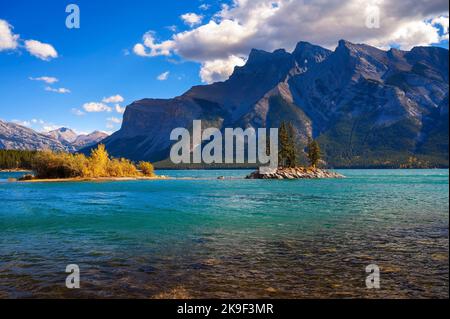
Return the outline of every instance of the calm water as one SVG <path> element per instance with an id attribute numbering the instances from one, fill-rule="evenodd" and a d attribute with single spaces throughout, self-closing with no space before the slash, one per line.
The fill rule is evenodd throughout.
<path id="1" fill-rule="evenodd" d="M 75 298 L 116 298 L 120 297 L 159 298 L 173 297 L 212 298 L 230 297 L 267 298 L 358 297 L 407 298 L 448 297 L 449 281 L 448 241 L 449 221 L 449 170 L 345 170 L 346 180 L 250 181 L 240 179 L 249 171 L 171 171 L 159 173 L 177 177 L 196 177 L 200 180 L 136 181 L 131 182 L 32 184 L 9 183 L 5 180 L 14 174 L 0 172 L 0 298 L 34 298 L 38 297 Z M 365 266 L 376 263 L 381 269 L 381 289 L 377 291 L 367 290 L 365 284 Z M 81 289 L 74 291 L 65 288 L 65 267 L 69 264 L 79 264 L 81 271 Z M 215 179 L 222 175 L 235 178 L 223 181 Z"/>

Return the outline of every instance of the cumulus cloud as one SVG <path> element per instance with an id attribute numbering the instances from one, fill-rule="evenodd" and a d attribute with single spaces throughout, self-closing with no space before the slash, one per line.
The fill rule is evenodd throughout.
<path id="1" fill-rule="evenodd" d="M 133 51 L 136 55 L 144 57 L 167 56 L 171 55 L 171 51 L 175 48 L 175 44 L 173 40 L 168 40 L 158 44 L 155 39 L 153 30 L 148 32 L 143 35 L 143 44 L 139 43 L 134 46 Z"/>
<path id="2" fill-rule="evenodd" d="M 58 53 L 52 45 L 40 42 L 41 41 L 33 40 L 26 40 L 25 43 L 25 47 L 28 52 L 32 55 L 42 60 L 48 61 L 54 58 L 58 58 Z"/>
<path id="3" fill-rule="evenodd" d="M 182 15 L 181 14 L 181 18 L 185 24 L 190 26 L 191 28 L 202 23 L 203 17 L 204 16 L 193 13 L 187 13 Z"/>
<path id="4" fill-rule="evenodd" d="M 114 117 L 109 117 L 111 118 L 107 118 L 106 127 L 109 129 L 113 129 L 117 124 L 121 124 L 122 122 L 122 120 L 118 118 Z"/>
<path id="5" fill-rule="evenodd" d="M 449 40 L 449 16 L 439 16 L 441 17 L 434 18 L 431 22 L 432 25 L 435 26 L 442 28 L 442 31 L 441 40 Z"/>
<path id="6" fill-rule="evenodd" d="M 176 54 L 185 59 L 201 63 L 202 67 L 200 74 L 204 82 L 226 79 L 230 74 L 226 72 L 210 72 L 214 68 L 231 70 L 230 61 L 241 63 L 248 55 L 252 48 L 257 48 L 272 51 L 281 47 L 291 51 L 299 40 L 306 41 L 333 49 L 340 38 L 359 43 L 365 43 L 382 48 L 388 48 L 394 45 L 406 50 L 418 45 L 430 45 L 448 37 L 448 16 L 449 6 L 447 0 L 383 0 L 362 1 L 358 0 L 327 0 L 326 4 L 322 1 L 290 0 L 235 0 L 229 5 L 223 5 L 221 10 L 215 13 L 211 19 L 191 30 L 176 33 L 168 40 L 158 43 L 153 32 L 145 33 L 143 43 L 135 44 L 135 54 L 143 56 L 151 56 Z M 368 28 L 366 24 L 368 6 L 376 6 L 380 14 L 380 28 Z"/>
<path id="7" fill-rule="evenodd" d="M 43 76 L 35 78 L 33 77 L 29 77 L 30 80 L 35 81 L 40 81 L 44 82 L 48 84 L 53 84 L 59 81 L 57 78 L 53 77 L 46 76 Z"/>
<path id="8" fill-rule="evenodd" d="M 118 104 L 116 104 L 115 107 L 116 112 L 120 114 L 124 114 L 126 109 L 125 107 L 122 107 Z"/>
<path id="9" fill-rule="evenodd" d="M 115 117 L 111 117 L 107 119 L 107 121 L 117 124 L 119 124 L 123 121 L 120 119 Z"/>
<path id="10" fill-rule="evenodd" d="M 166 72 L 165 72 L 161 74 L 157 77 L 157 80 L 161 81 L 165 81 L 169 78 L 170 72 L 168 71 Z"/>
<path id="11" fill-rule="evenodd" d="M 9 50 L 13 50 L 17 48 L 18 44 L 19 35 L 15 35 L 12 30 L 13 28 L 7 21 L 0 19 L 0 51 Z"/>
<path id="12" fill-rule="evenodd" d="M 102 102 L 105 103 L 120 103 L 124 101 L 124 98 L 120 95 L 113 95 L 115 96 L 106 97 L 108 98 L 103 98 Z"/>
<path id="13" fill-rule="evenodd" d="M 103 103 L 95 102 L 88 102 L 90 103 L 86 103 L 83 105 L 83 109 L 87 112 L 91 113 L 108 112 L 112 112 L 112 108 Z"/>
<path id="14" fill-rule="evenodd" d="M 48 86 L 48 87 L 45 88 L 46 91 L 62 94 L 67 94 L 72 92 L 68 89 L 64 88 L 53 88 Z"/>
<path id="15" fill-rule="evenodd" d="M 245 63 L 245 59 L 232 55 L 227 59 L 219 59 L 210 61 L 206 61 L 202 66 L 200 73 L 200 77 L 204 82 L 209 83 L 217 82 L 227 78 L 233 71 L 236 66 L 243 66 Z"/>

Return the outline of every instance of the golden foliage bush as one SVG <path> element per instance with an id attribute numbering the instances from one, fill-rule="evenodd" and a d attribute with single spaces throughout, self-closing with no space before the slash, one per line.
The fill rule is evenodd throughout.
<path id="1" fill-rule="evenodd" d="M 155 175 L 154 170 L 154 168 L 152 164 L 148 162 L 145 162 L 141 161 L 138 165 L 139 170 L 146 176 L 150 176 L 150 177 Z"/>
<path id="2" fill-rule="evenodd" d="M 111 159 L 104 145 L 99 145 L 97 149 L 93 150 L 90 157 L 80 154 L 72 154 L 61 152 L 56 153 L 49 151 L 39 152 L 35 157 L 32 164 L 32 168 L 35 173 L 37 178 L 45 179 L 58 178 L 74 178 L 78 177 L 83 178 L 119 177 L 131 177 L 154 176 L 153 164 L 146 162 L 140 162 L 137 168 L 131 161 L 124 159 Z"/>

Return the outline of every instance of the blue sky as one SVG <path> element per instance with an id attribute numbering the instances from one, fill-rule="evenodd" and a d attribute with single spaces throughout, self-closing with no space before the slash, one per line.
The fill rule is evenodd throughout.
<path id="1" fill-rule="evenodd" d="M 360 10 L 363 17 L 368 8 L 353 5 L 356 0 L 342 1 L 329 0 L 329 7 L 298 0 L 242 0 L 226 1 L 204 0 L 127 1 L 79 0 L 70 1 L 0 0 L 0 119 L 22 123 L 39 131 L 64 126 L 83 132 L 98 130 L 111 132 L 120 128 L 121 113 L 116 111 L 116 103 L 122 108 L 136 100 L 144 98 L 170 98 L 181 94 L 194 85 L 225 79 L 236 65 L 242 65 L 252 47 L 269 50 L 281 47 L 291 50 L 297 41 L 305 40 L 331 48 L 342 38 L 356 42 L 364 42 L 385 48 L 393 46 L 409 49 L 415 45 L 438 45 L 448 48 L 448 3 L 444 1 L 386 1 L 390 6 L 381 7 L 381 28 L 371 29 L 356 19 L 354 10 Z M 71 2 L 80 7 L 81 29 L 68 29 L 65 25 L 67 14 L 64 9 Z M 29 40 L 35 40 L 42 44 L 49 44 L 55 51 L 53 55 L 40 45 L 35 52 L 27 46 Z M 101 102 L 106 98 L 119 95 L 116 102 Z M 57 78 L 59 82 L 47 83 L 41 77 Z M 322 12 L 317 16 L 307 12 L 317 12 L 319 7 Z M 319 23 L 326 18 L 327 24 Z"/>

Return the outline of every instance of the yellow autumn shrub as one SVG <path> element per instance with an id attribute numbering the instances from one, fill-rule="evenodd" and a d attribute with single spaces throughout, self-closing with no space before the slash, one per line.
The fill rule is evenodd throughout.
<path id="1" fill-rule="evenodd" d="M 142 174 L 146 176 L 151 177 L 155 175 L 154 173 L 154 169 L 153 165 L 149 162 L 147 162 L 141 161 L 138 165 L 138 169 L 140 170 Z"/>
<path id="2" fill-rule="evenodd" d="M 119 159 L 110 159 L 109 155 L 104 145 L 100 145 L 91 152 L 91 156 L 87 157 L 82 154 L 73 154 L 61 152 L 55 152 L 47 151 L 39 152 L 35 157 L 32 164 L 32 168 L 38 178 L 44 179 L 55 178 L 73 178 L 77 177 L 88 178 L 113 177 L 127 177 L 154 176 L 154 171 L 152 163 L 140 162 L 137 168 L 131 161 L 123 158 Z"/>

